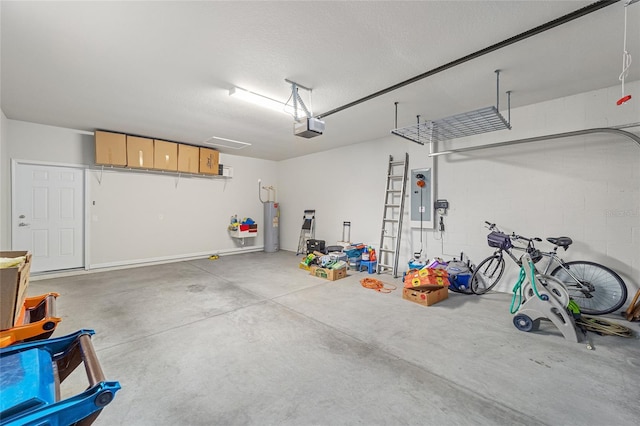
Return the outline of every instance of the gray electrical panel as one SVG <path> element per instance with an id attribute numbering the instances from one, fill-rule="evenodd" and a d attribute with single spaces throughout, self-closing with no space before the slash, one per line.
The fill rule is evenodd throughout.
<path id="1" fill-rule="evenodd" d="M 410 212 L 411 228 L 433 229 L 434 225 L 433 196 L 433 182 L 432 169 L 428 168 L 416 169 L 411 170 L 409 193 L 410 193 Z"/>

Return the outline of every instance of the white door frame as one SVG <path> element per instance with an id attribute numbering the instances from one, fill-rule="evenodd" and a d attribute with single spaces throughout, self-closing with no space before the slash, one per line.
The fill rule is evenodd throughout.
<path id="1" fill-rule="evenodd" d="M 84 269 L 89 270 L 90 261 L 89 256 L 89 222 L 88 218 L 89 210 L 89 191 L 88 166 L 84 165 L 61 163 L 26 160 L 15 159 L 11 159 L 11 224 L 10 228 L 11 234 L 11 243 L 12 249 L 15 249 L 15 234 L 13 231 L 13 225 L 16 221 L 18 216 L 16 209 L 15 194 L 16 196 L 16 169 L 18 165 L 32 165 L 41 166 L 64 167 L 69 168 L 82 169 L 84 181 L 84 188 L 83 195 L 84 199 L 83 208 L 84 212 L 83 217 L 83 229 L 84 237 L 83 241 L 84 249 Z"/>

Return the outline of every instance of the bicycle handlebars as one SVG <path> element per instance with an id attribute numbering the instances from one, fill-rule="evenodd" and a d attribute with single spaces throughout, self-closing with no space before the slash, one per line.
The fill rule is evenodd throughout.
<path id="1" fill-rule="evenodd" d="M 512 233 L 511 238 L 517 240 L 524 240 L 530 242 L 534 241 L 539 242 L 543 241 L 542 240 L 542 239 L 537 237 L 529 238 L 518 235 L 517 235 L 514 233 Z"/>
<path id="2" fill-rule="evenodd" d="M 542 239 L 538 237 L 529 238 L 518 235 L 513 232 L 510 236 L 511 239 L 516 240 L 522 240 L 530 242 L 536 241 L 537 242 L 542 242 Z M 502 232 L 497 226 L 495 223 L 492 223 L 488 221 L 484 221 L 487 226 L 490 231 L 496 230 Z"/>

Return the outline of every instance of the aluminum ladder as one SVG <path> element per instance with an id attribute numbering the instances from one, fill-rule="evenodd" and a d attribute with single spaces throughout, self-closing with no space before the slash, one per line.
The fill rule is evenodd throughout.
<path id="1" fill-rule="evenodd" d="M 377 267 L 377 273 L 392 272 L 395 279 L 398 277 L 398 257 L 400 249 L 402 226 L 402 222 L 404 211 L 406 184 L 409 168 L 409 156 L 407 152 L 403 161 L 394 161 L 393 156 L 389 155 L 389 161 L 385 194 L 382 224 Z"/>
<path id="2" fill-rule="evenodd" d="M 299 239 L 298 250 L 297 248 L 296 256 L 302 253 L 306 254 L 306 248 L 307 240 L 314 239 L 315 235 L 315 210 L 304 210 L 303 222 Z"/>

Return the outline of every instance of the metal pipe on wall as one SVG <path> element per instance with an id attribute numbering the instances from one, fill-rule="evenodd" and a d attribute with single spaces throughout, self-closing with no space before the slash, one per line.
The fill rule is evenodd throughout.
<path id="1" fill-rule="evenodd" d="M 477 150 L 500 147 L 518 144 L 570 137 L 598 133 L 611 133 L 625 137 L 635 142 L 640 148 L 640 136 L 639 136 L 627 131 L 615 128 L 594 128 L 588 129 L 533 137 L 477 146 L 469 147 L 450 150 L 438 152 L 434 152 L 434 144 L 430 144 L 430 150 L 429 157 L 436 157 L 442 155 L 447 155 L 457 153 L 463 153 Z"/>

